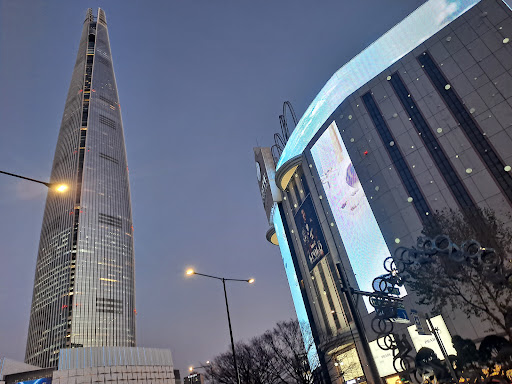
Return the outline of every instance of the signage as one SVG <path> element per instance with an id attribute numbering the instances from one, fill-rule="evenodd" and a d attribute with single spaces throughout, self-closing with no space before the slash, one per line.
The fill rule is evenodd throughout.
<path id="1" fill-rule="evenodd" d="M 281 202 L 281 192 L 275 183 L 275 166 L 271 151 L 271 149 L 267 147 L 256 147 L 254 149 L 256 169 L 256 173 L 263 205 L 270 225 L 273 225 L 272 220 L 272 216 L 274 208 L 274 202 Z"/>
<path id="2" fill-rule="evenodd" d="M 400 323 L 410 323 L 410 321 L 407 315 L 407 312 L 404 307 L 403 309 L 403 304 L 401 309 L 399 306 L 396 310 L 395 315 L 394 317 L 389 319 L 391 322 Z"/>
<path id="3" fill-rule="evenodd" d="M 427 335 L 420 335 L 416 330 L 416 325 L 407 327 L 415 349 L 417 351 L 424 347 L 432 349 L 440 360 L 444 359 L 442 352 L 433 334 Z M 444 321 L 441 315 L 439 315 L 431 319 L 432 324 L 437 330 L 444 347 L 449 355 L 457 355 L 456 351 L 453 346 L 452 342 L 452 338 Z"/>
<path id="4" fill-rule="evenodd" d="M 327 244 L 321 227 L 310 195 L 308 195 L 297 211 L 294 218 L 298 233 L 310 272 L 322 258 L 329 252 Z"/>
<path id="5" fill-rule="evenodd" d="M 419 335 L 430 335 L 431 333 L 428 326 L 424 315 L 420 315 L 416 310 L 412 309 L 410 311 L 412 319 L 416 326 L 416 330 Z"/>
<path id="6" fill-rule="evenodd" d="M 388 287 L 387 290 L 388 293 L 394 295 L 400 295 L 400 291 L 399 288 L 393 287 Z"/>
<path id="7" fill-rule="evenodd" d="M 393 354 L 392 350 L 382 350 L 377 343 L 377 340 L 376 340 L 369 343 L 370 349 L 377 367 L 377 369 L 381 377 L 384 377 L 392 374 L 396 374 L 393 364 Z M 385 345 L 382 337 L 379 341 L 381 345 Z M 388 337 L 394 339 L 393 335 L 389 335 Z"/>

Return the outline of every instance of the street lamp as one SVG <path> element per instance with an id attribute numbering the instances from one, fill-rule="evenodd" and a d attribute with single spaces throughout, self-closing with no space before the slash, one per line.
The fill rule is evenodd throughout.
<path id="1" fill-rule="evenodd" d="M 51 183 L 38 180 L 19 175 L 3 171 L 0 170 L 0 173 L 30 181 L 45 185 L 47 187 L 52 190 L 56 190 L 58 192 L 62 193 L 66 191 L 69 187 L 69 186 L 65 184 L 55 183 Z"/>
<path id="2" fill-rule="evenodd" d="M 228 281 L 246 282 L 252 285 L 255 281 L 255 278 L 245 279 L 235 279 L 220 277 L 199 273 L 192 269 L 188 269 L 185 274 L 189 276 L 193 275 L 197 275 L 215 279 L 222 281 L 224 292 L 228 321 L 230 336 L 232 351 L 234 365 L 237 379 L 237 383 L 240 384 L 241 382 L 238 368 L 236 358 L 235 348 L 233 338 L 232 329 L 229 310 L 227 295 L 225 282 Z"/>
<path id="3" fill-rule="evenodd" d="M 195 369 L 205 368 L 203 369 L 209 368 L 210 363 L 209 359 L 207 362 L 206 360 L 206 365 L 201 365 L 194 367 L 195 366 L 190 366 L 188 371 L 192 373 Z"/>

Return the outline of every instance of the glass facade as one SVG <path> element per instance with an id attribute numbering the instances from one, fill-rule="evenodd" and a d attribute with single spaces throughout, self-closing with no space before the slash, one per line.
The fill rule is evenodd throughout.
<path id="1" fill-rule="evenodd" d="M 472 112 L 468 110 L 455 91 L 448 82 L 440 69 L 433 59 L 428 51 L 417 57 L 417 59 L 432 83 L 435 87 L 471 143 L 500 187 L 504 196 L 512 203 L 512 176 L 507 172 L 503 172 L 505 165 L 492 146 L 487 138 L 485 133 L 481 131 L 478 125 L 472 115 Z M 460 193 L 454 193 L 458 200 L 461 200 Z"/>
<path id="2" fill-rule="evenodd" d="M 409 196 L 413 199 L 412 202 L 421 220 L 425 222 L 429 218 L 428 214 L 431 210 L 412 173 L 398 145 L 395 145 L 395 140 L 377 105 L 370 91 L 361 97 L 363 102 L 378 133 L 392 161 Z"/>
<path id="3" fill-rule="evenodd" d="M 70 192 L 62 195 L 50 190 L 47 199 L 42 228 L 37 262 L 25 359 L 27 363 L 43 367 L 57 367 L 60 348 L 111 346 L 135 346 L 135 308 L 133 231 L 127 162 L 122 123 L 105 14 L 100 8 L 96 19 L 89 8 L 84 24 L 76 62 L 67 98 L 52 169 L 51 182 L 68 183 Z"/>
<path id="4" fill-rule="evenodd" d="M 335 282 L 338 278 L 333 261 L 333 254 L 336 250 L 330 250 L 317 211 L 313 202 L 312 196 L 302 167 L 298 167 L 290 181 L 285 192 L 294 220 L 296 230 L 295 243 L 296 248 L 302 250 L 302 257 L 303 277 L 310 275 L 304 279 L 303 285 L 309 285 L 312 300 L 315 304 L 318 316 L 323 324 L 321 338 L 325 339 L 334 336 L 341 330 L 345 330 L 348 325 L 348 321 L 343 307 L 341 298 L 342 294 Z"/>
<path id="5" fill-rule="evenodd" d="M 417 130 L 427 150 L 441 172 L 449 188 L 450 188 L 458 203 L 463 208 L 474 208 L 475 205 L 464 185 L 458 176 L 444 151 L 432 131 L 426 120 L 422 114 L 410 92 L 406 87 L 398 73 L 394 73 L 390 78 L 390 83 L 412 123 Z"/>

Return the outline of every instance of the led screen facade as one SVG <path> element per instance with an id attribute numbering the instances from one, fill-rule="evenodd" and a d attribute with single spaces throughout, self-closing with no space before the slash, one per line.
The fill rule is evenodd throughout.
<path id="1" fill-rule="evenodd" d="M 328 254 L 328 247 L 311 199 L 310 194 L 304 201 L 298 210 L 294 217 L 295 222 L 299 235 L 309 270 L 310 272 L 324 256 Z"/>
<path id="2" fill-rule="evenodd" d="M 51 384 L 52 380 L 51 378 L 43 378 L 39 379 L 27 381 L 19 382 L 16 384 Z"/>
<path id="3" fill-rule="evenodd" d="M 301 118 L 289 139 L 277 165 L 278 170 L 284 163 L 301 154 L 328 118 L 345 99 L 365 84 L 443 28 L 451 22 L 477 4 L 480 0 L 429 0 L 360 53 L 338 70 L 329 80 L 315 98 Z"/>
<path id="4" fill-rule="evenodd" d="M 321 182 L 331 209 L 358 285 L 361 290 L 373 292 L 372 283 L 376 277 L 387 273 L 383 265 L 384 260 L 391 255 L 389 251 L 356 172 L 338 130 L 334 121 L 320 137 L 310 150 Z M 373 311 L 373 307 L 365 300 L 368 311 Z"/>
<path id="5" fill-rule="evenodd" d="M 291 253 L 280 212 L 276 209 L 273 216 L 274 227 L 276 232 L 283 261 L 297 317 L 300 325 L 304 343 L 311 371 L 312 371 L 319 367 L 320 365 L 318 353 L 312 335 L 311 327 L 297 277 L 292 258 Z"/>

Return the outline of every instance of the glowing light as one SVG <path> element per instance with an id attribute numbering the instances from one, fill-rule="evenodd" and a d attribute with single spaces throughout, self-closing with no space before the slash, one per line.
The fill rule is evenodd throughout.
<path id="1" fill-rule="evenodd" d="M 186 275 L 191 275 L 195 273 L 196 272 L 192 269 L 188 269 L 186 272 Z"/>
<path id="2" fill-rule="evenodd" d="M 503 43 L 505 44 L 509 43 L 510 39 L 508 37 L 503 39 Z"/>
<path id="3" fill-rule="evenodd" d="M 67 185 L 63 184 L 60 185 L 56 187 L 56 191 L 61 192 L 61 193 L 66 191 L 69 187 Z"/>
<path id="4" fill-rule="evenodd" d="M 507 172 L 511 171 L 512 167 L 509 165 L 508 165 L 504 167 L 504 170 Z"/>
<path id="5" fill-rule="evenodd" d="M 252 278 L 248 280 L 248 283 L 252 284 L 256 281 L 254 280 L 256 279 Z"/>
<path id="6" fill-rule="evenodd" d="M 407 202 L 411 203 L 413 200 L 413 198 L 412 197 L 408 197 L 407 200 Z"/>
<path id="7" fill-rule="evenodd" d="M 399 238 L 395 238 L 395 243 L 398 244 L 400 243 L 400 239 Z"/>
<path id="8" fill-rule="evenodd" d="M 473 171 L 472 168 L 467 168 L 466 171 L 467 174 L 473 173 L 471 172 Z"/>

